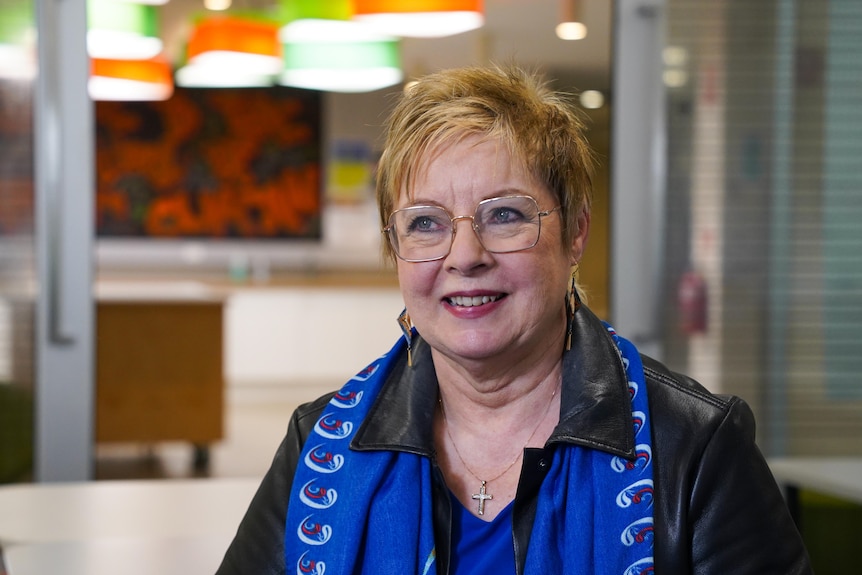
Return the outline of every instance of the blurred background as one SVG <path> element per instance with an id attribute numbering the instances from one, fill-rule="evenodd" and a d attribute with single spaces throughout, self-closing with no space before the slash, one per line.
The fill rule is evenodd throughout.
<path id="1" fill-rule="evenodd" d="M 374 15 L 374 3 L 250 0 L 204 5 L 201 0 L 172 0 L 156 5 L 99 0 L 60 3 L 31 0 L 0 1 L 0 482 L 17 482 L 162 477 L 257 477 L 264 473 L 295 406 L 336 387 L 394 343 L 401 303 L 394 272 L 380 258 L 373 178 L 383 119 L 396 94 L 413 78 L 449 66 L 513 62 L 539 70 L 582 110 L 598 158 L 592 235 L 580 273 L 594 310 L 645 351 L 717 392 L 740 395 L 753 406 L 758 422 L 758 441 L 767 456 L 862 456 L 862 171 L 862 5 L 856 0 L 486 0 L 461 28 L 430 35 L 431 18 L 414 30 L 404 23 L 385 29 L 367 19 L 362 30 L 305 26 L 355 23 L 356 15 Z M 806 538 L 835 540 L 839 523 L 859 521 L 859 507 L 810 494 Z M 129 33 L 150 42 L 143 52 L 120 51 Z M 574 23 L 571 39 L 557 35 L 562 22 Z"/>

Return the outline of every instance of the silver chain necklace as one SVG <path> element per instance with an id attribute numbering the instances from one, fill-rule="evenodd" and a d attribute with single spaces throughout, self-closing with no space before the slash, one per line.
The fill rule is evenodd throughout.
<path id="1" fill-rule="evenodd" d="M 493 495 L 487 492 L 487 485 L 503 476 L 522 458 L 523 453 L 538 430 L 548 413 L 553 402 L 558 387 L 555 387 L 545 411 L 525 443 L 523 448 L 519 451 L 511 463 L 495 476 L 486 480 L 482 480 L 471 468 L 466 462 L 460 452 L 451 434 L 444 406 L 441 398 L 438 399 L 444 423 L 444 427 L 448 438 L 453 447 L 457 457 L 466 470 L 481 484 L 478 493 L 471 494 L 471 499 L 478 501 L 478 515 L 484 515 L 486 501 L 493 500 Z"/>

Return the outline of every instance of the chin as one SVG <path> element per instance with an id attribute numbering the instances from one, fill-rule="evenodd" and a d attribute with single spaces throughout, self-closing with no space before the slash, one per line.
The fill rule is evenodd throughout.
<path id="1" fill-rule="evenodd" d="M 438 341 L 436 346 L 433 342 L 431 347 L 435 347 L 446 355 L 456 359 L 459 358 L 470 361 L 479 361 L 485 359 L 491 359 L 499 356 L 505 353 L 511 349 L 511 345 L 504 345 L 494 337 L 486 334 L 470 334 L 465 337 L 455 338 L 446 338 Z"/>

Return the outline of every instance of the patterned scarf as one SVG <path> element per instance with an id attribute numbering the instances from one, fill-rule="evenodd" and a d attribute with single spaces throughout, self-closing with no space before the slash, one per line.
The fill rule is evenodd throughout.
<path id="1" fill-rule="evenodd" d="M 301 575 L 394 574 L 436 574 L 431 493 L 431 462 L 422 456 L 394 451 L 352 452 L 347 445 L 369 411 L 394 363 L 407 345 L 401 340 L 387 353 L 347 382 L 326 407 L 306 442 L 294 478 L 285 527 L 285 573 Z M 648 409 L 642 366 L 636 349 L 608 328 L 620 351 L 628 376 L 638 457 L 630 461 L 593 449 L 570 447 L 556 449 L 552 467 L 542 486 L 526 564 L 526 575 L 577 573 L 632 575 L 652 573 L 652 500 L 653 490 Z"/>

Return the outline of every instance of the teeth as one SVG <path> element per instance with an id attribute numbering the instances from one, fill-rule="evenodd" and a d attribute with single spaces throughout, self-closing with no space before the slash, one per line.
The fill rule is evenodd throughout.
<path id="1" fill-rule="evenodd" d="M 452 297 L 449 301 L 455 306 L 472 307 L 481 305 L 495 301 L 500 298 L 497 296 L 489 296 L 477 296 L 473 297 L 459 296 Z"/>

